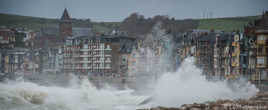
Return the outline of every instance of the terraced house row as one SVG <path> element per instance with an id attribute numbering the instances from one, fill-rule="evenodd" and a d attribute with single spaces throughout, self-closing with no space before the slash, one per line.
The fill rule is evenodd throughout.
<path id="1" fill-rule="evenodd" d="M 237 79 L 243 76 L 253 82 L 261 84 L 266 84 L 268 80 L 268 58 L 267 60 L 268 52 L 268 12 L 265 12 L 259 19 L 253 21 L 246 25 L 243 31 L 225 32 L 221 31 L 209 30 L 196 30 L 187 33 L 183 35 L 182 40 L 182 45 L 178 52 L 181 56 L 182 59 L 188 56 L 195 56 L 196 60 L 197 66 L 203 69 L 203 73 L 206 75 L 209 80 L 234 79 Z"/>
<path id="2" fill-rule="evenodd" d="M 28 60 L 33 59 L 37 58 L 34 56 L 32 56 L 33 50 L 32 52 L 30 51 L 33 46 L 33 44 L 32 40 L 36 35 L 36 33 L 34 31 L 26 29 L 12 28 L 4 27 L 0 27 L 0 73 L 3 75 L 14 75 L 15 72 L 19 72 L 26 71 L 34 69 L 38 70 L 38 64 L 32 62 Z M 1 74 L 0 76 L 1 78 Z"/>

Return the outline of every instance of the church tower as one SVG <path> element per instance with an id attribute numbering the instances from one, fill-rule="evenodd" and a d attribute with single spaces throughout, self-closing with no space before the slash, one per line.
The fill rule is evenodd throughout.
<path id="1" fill-rule="evenodd" d="M 65 8 L 62 16 L 60 20 L 59 28 L 60 36 L 60 37 L 64 39 L 69 36 L 72 36 L 72 21 L 70 17 L 66 8 Z"/>

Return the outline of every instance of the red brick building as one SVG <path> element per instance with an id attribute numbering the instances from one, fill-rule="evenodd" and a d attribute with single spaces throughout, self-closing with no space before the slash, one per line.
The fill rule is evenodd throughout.
<path id="1" fill-rule="evenodd" d="M 66 8 L 65 8 L 62 16 L 60 20 L 59 28 L 60 36 L 60 37 L 64 39 L 69 36 L 72 36 L 72 21 L 70 17 Z"/>

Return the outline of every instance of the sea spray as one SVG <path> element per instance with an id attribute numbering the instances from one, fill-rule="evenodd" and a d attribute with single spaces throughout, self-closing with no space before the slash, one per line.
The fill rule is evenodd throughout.
<path id="1" fill-rule="evenodd" d="M 42 86 L 34 83 L 28 82 L 18 82 L 10 81 L 7 83 L 0 83 L 0 104 L 1 110 L 43 110 L 108 110 L 106 109 L 113 110 L 122 110 L 120 109 L 129 110 L 133 110 L 142 102 L 148 98 L 148 96 L 139 96 L 133 95 L 134 91 L 129 89 L 125 90 L 107 89 L 98 89 L 86 79 L 83 79 L 78 87 L 76 83 L 75 86 L 71 86 L 67 88 L 60 87 L 46 86 Z"/>
<path id="2" fill-rule="evenodd" d="M 22 80 L 16 81 L 9 81 L 5 83 L 0 83 L 0 104 L 1 110 L 108 110 L 134 110 L 141 107 L 146 108 L 154 106 L 178 107 L 183 104 L 187 104 L 197 102 L 201 102 L 212 101 L 220 99 L 231 99 L 248 98 L 254 96 L 258 91 L 255 86 L 246 81 L 238 82 L 231 82 L 225 81 L 211 82 L 206 80 L 205 76 L 202 75 L 202 70 L 198 68 L 194 65 L 194 58 L 191 57 L 184 60 L 179 68 L 176 72 L 164 72 L 155 82 L 157 83 L 150 84 L 152 90 L 146 94 L 135 95 L 137 91 L 131 89 L 119 90 L 111 87 L 107 87 L 99 89 L 97 88 L 86 79 L 81 79 L 75 78 L 77 76 L 70 76 L 74 78 L 70 80 L 70 85 L 66 87 L 52 86 L 44 86 Z"/>
<path id="3" fill-rule="evenodd" d="M 228 83 L 228 81 L 218 81 L 214 82 L 208 81 L 206 80 L 205 76 L 202 75 L 202 70 L 198 68 L 194 65 L 194 59 L 195 58 L 191 57 L 190 58 L 186 58 L 182 63 L 181 67 L 174 73 L 167 73 L 162 75 L 155 85 L 153 95 L 153 100 L 152 102 L 154 106 L 178 107 L 183 104 L 188 104 L 196 102 L 200 103 L 208 101 L 214 101 L 220 99 L 238 99 L 243 98 L 241 99 L 249 98 L 255 95 L 258 91 L 258 89 L 253 85 L 248 82 L 245 81 L 241 82 L 235 82 L 231 84 Z"/>

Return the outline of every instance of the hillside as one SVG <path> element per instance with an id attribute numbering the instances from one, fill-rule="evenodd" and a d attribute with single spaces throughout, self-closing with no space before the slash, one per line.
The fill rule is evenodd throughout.
<path id="1" fill-rule="evenodd" d="M 246 17 L 238 17 L 222 18 L 206 19 L 199 19 L 198 22 L 199 20 L 199 24 L 197 28 L 198 29 L 209 29 L 222 30 L 226 31 L 241 30 L 243 31 L 243 27 L 247 24 L 249 23 L 247 22 L 253 21 L 258 18 L 260 17 L 258 16 L 248 16 Z"/>
<path id="2" fill-rule="evenodd" d="M 24 27 L 38 31 L 40 28 L 45 27 L 58 26 L 59 21 L 60 20 L 56 19 L 33 17 L 16 15 L 6 14 L 0 14 L 0 26 L 2 25 L 6 26 L 15 27 Z M 203 19 L 199 19 L 193 20 L 198 22 L 197 30 L 198 29 L 211 29 L 228 31 L 239 30 L 243 30 L 244 24 L 245 26 L 248 22 L 258 18 L 260 16 L 249 16 L 245 17 L 239 17 L 223 18 Z M 82 27 L 86 27 L 90 26 L 94 32 L 104 32 L 111 31 L 111 29 L 115 29 L 113 28 L 119 29 L 122 23 L 120 22 L 93 22 L 89 20 L 74 19 L 74 21 L 73 25 L 75 26 Z"/>
<path id="3" fill-rule="evenodd" d="M 41 29 L 43 27 L 54 27 L 58 26 L 59 22 L 59 19 L 44 18 L 36 17 L 25 16 L 6 14 L 1 14 L 0 12 L 0 26 L 17 27 L 22 27 L 32 29 L 37 31 Z M 101 23 L 91 22 L 88 18 L 87 20 L 77 19 L 73 19 L 73 26 L 76 27 L 92 27 L 93 29 L 93 31 L 101 31 L 99 32 L 107 31 L 111 28 L 110 27 L 116 26 L 119 24 L 116 22 L 111 22 Z"/>
<path id="4" fill-rule="evenodd" d="M 42 27 L 49 26 L 53 26 L 57 24 L 58 22 L 58 20 L 56 19 L 50 19 L 35 17 L 24 16 L 16 15 L 4 14 L 0 14 L 0 25 L 4 26 L 13 27 L 21 27 L 28 28 L 36 30 L 38 30 Z"/>

